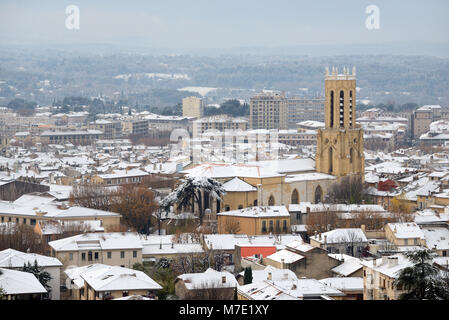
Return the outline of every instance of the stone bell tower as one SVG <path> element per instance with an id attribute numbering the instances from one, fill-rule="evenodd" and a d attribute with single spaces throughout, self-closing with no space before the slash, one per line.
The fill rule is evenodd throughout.
<path id="1" fill-rule="evenodd" d="M 338 74 L 338 70 L 332 67 L 332 74 L 326 67 L 325 82 L 325 129 L 318 129 L 317 140 L 316 169 L 319 172 L 333 175 L 340 177 L 352 174 L 362 175 L 363 180 L 364 167 L 363 130 L 355 123 L 356 109 L 356 72 L 354 66 L 351 75 L 349 69 L 345 67 L 342 74 Z"/>

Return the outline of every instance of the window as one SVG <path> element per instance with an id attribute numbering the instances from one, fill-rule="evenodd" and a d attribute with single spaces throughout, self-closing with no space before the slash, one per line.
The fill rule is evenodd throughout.
<path id="1" fill-rule="evenodd" d="M 30 223 L 31 225 L 35 225 L 36 224 L 36 220 L 34 219 L 30 219 Z"/>
<path id="2" fill-rule="evenodd" d="M 262 221 L 262 232 L 266 232 L 267 231 L 266 222 L 267 221 Z"/>
<path id="3" fill-rule="evenodd" d="M 275 202 L 274 196 L 272 195 L 271 194 L 268 201 L 268 205 L 270 206 L 274 206 Z"/>
<path id="4" fill-rule="evenodd" d="M 1 220 L 1 222 L 4 222 L 4 217 L 2 215 Z"/>
<path id="5" fill-rule="evenodd" d="M 96 252 L 94 254 L 94 259 L 97 260 L 99 259 L 99 254 L 100 253 Z"/>
<path id="6" fill-rule="evenodd" d="M 133 258 L 137 258 L 137 251 L 133 251 Z"/>
<path id="7" fill-rule="evenodd" d="M 110 259 L 112 258 L 112 252 L 107 252 L 107 258 Z"/>
<path id="8" fill-rule="evenodd" d="M 69 253 L 69 260 L 72 261 L 73 259 L 73 253 Z"/>
<path id="9" fill-rule="evenodd" d="M 88 251 L 88 261 L 92 261 L 92 251 Z"/>
<path id="10" fill-rule="evenodd" d="M 269 231 L 272 232 L 273 230 L 273 222 L 271 219 L 269 222 Z"/>
<path id="11" fill-rule="evenodd" d="M 86 253 L 82 253 L 82 254 L 81 258 L 83 262 L 84 261 L 86 260 Z"/>
<path id="12" fill-rule="evenodd" d="M 291 202 L 293 204 L 298 204 L 299 202 L 299 195 L 297 189 L 294 189 L 293 193 L 292 191 Z"/>
<path id="13" fill-rule="evenodd" d="M 125 257 L 125 252 L 123 251 L 120 252 L 120 256 L 123 260 Z"/>
<path id="14" fill-rule="evenodd" d="M 404 239 L 404 245 L 408 245 L 408 239 Z"/>
<path id="15" fill-rule="evenodd" d="M 283 231 L 286 232 L 287 230 L 287 220 L 283 220 Z"/>

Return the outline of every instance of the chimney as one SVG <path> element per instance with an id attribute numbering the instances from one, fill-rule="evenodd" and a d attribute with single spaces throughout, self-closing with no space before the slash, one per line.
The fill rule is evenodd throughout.
<path id="1" fill-rule="evenodd" d="M 267 280 L 272 280 L 272 273 L 270 272 L 268 272 Z"/>
<path id="2" fill-rule="evenodd" d="M 373 267 L 376 267 L 377 261 L 377 260 L 375 257 L 373 260 Z"/>
<path id="3" fill-rule="evenodd" d="M 222 276 L 222 283 L 226 283 L 226 276 Z"/>
<path id="4" fill-rule="evenodd" d="M 323 239 L 322 238 L 322 236 L 320 232 L 319 234 L 319 240 Z"/>
<path id="5" fill-rule="evenodd" d="M 398 257 L 388 257 L 388 267 L 393 267 L 398 265 Z"/>
<path id="6" fill-rule="evenodd" d="M 284 269 L 284 264 L 285 260 L 283 257 L 281 260 L 281 269 Z"/>
<path id="7" fill-rule="evenodd" d="M 385 265 L 387 263 L 388 257 L 386 256 L 382 256 L 382 260 L 381 265 Z"/>
<path id="8" fill-rule="evenodd" d="M 324 235 L 324 244 L 328 243 L 327 242 L 327 235 Z"/>

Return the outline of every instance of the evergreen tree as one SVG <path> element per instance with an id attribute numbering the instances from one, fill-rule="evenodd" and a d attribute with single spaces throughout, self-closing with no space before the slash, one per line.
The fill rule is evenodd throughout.
<path id="1" fill-rule="evenodd" d="M 424 250 L 414 251 L 405 253 L 405 255 L 414 265 L 401 270 L 398 277 L 395 281 L 395 287 L 402 287 L 406 292 L 400 295 L 399 299 L 404 300 L 449 300 L 449 280 L 442 277 L 439 269 L 432 264 L 434 255 L 431 250 L 425 249 Z"/>
<path id="2" fill-rule="evenodd" d="M 244 285 L 249 284 L 251 284 L 253 279 L 252 272 L 252 271 L 251 267 L 246 267 L 244 273 Z"/>
<path id="3" fill-rule="evenodd" d="M 52 278 L 50 274 L 46 271 L 42 270 L 45 268 L 39 266 L 37 262 L 37 260 L 36 259 L 33 265 L 32 265 L 28 262 L 29 263 L 25 264 L 21 271 L 32 273 L 44 287 L 48 292 L 49 294 L 51 290 L 51 288 L 48 284 L 49 282 Z"/>
<path id="4" fill-rule="evenodd" d="M 160 205 L 164 210 L 169 211 L 170 206 L 176 203 L 180 209 L 192 208 L 193 211 L 194 202 L 198 204 L 199 214 L 200 225 L 202 225 L 204 214 L 203 202 L 202 199 L 204 195 L 202 194 L 208 194 L 218 201 L 226 193 L 221 183 L 214 179 L 203 177 L 186 177 L 176 189 L 161 201 Z"/>

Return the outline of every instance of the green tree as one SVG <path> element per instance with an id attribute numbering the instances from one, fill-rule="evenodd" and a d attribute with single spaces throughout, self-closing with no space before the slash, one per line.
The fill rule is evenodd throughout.
<path id="1" fill-rule="evenodd" d="M 244 285 L 249 284 L 251 284 L 253 279 L 252 272 L 252 271 L 251 267 L 246 267 L 244 273 Z"/>
<path id="2" fill-rule="evenodd" d="M 50 274 L 46 271 L 43 270 L 44 268 L 38 265 L 37 260 L 35 260 L 33 265 L 31 265 L 29 261 L 26 265 L 25 263 L 24 266 L 21 271 L 32 273 L 44 287 L 48 292 L 49 293 L 51 292 L 51 288 L 48 284 L 49 282 L 52 278 Z"/>
<path id="3" fill-rule="evenodd" d="M 174 295 L 175 291 L 175 284 L 176 276 L 175 274 L 171 268 L 158 268 L 152 277 L 160 286 L 161 284 L 162 288 L 158 293 L 158 298 L 161 300 L 165 300 L 168 296 L 173 295 Z"/>
<path id="4" fill-rule="evenodd" d="M 395 286 L 400 288 L 402 287 L 406 292 L 400 295 L 399 299 L 404 300 L 449 300 L 449 285 L 448 280 L 442 277 L 439 269 L 432 264 L 434 254 L 431 250 L 425 249 L 424 250 L 414 251 L 405 253 L 405 256 L 414 264 L 410 267 L 408 267 L 401 270 L 398 277 L 395 281 Z"/>

